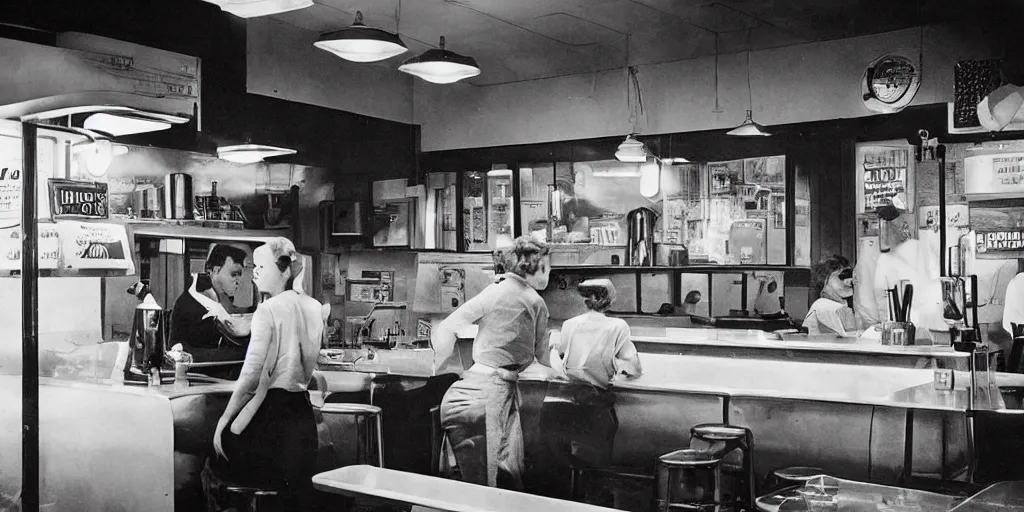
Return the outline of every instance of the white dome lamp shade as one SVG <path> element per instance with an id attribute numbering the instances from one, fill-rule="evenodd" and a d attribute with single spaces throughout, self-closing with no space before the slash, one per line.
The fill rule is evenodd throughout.
<path id="1" fill-rule="evenodd" d="M 72 154 L 78 157 L 79 165 L 83 166 L 90 175 L 97 178 L 103 176 L 107 171 L 115 156 L 123 155 L 128 153 L 128 147 L 117 144 L 97 133 L 84 129 L 73 129 L 85 136 L 87 141 L 72 144 Z"/>
<path id="2" fill-rule="evenodd" d="M 251 18 L 283 13 L 286 12 L 310 7 L 314 5 L 313 0 L 203 0 L 218 6 L 224 11 L 242 18 Z"/>
<path id="3" fill-rule="evenodd" d="M 351 26 L 341 30 L 322 34 L 314 44 L 318 48 L 328 51 L 347 61 L 364 63 L 381 61 L 404 53 L 409 50 L 398 35 L 377 28 L 366 26 L 363 22 L 363 12 L 357 11 L 355 21 Z"/>
<path id="4" fill-rule="evenodd" d="M 770 133 L 764 130 L 762 126 L 752 120 L 752 111 L 747 109 L 745 121 L 739 126 L 727 132 L 727 135 L 734 136 L 754 137 L 757 136 L 770 136 Z"/>
<path id="5" fill-rule="evenodd" d="M 615 154 L 616 159 L 622 162 L 631 163 L 643 163 L 647 161 L 648 155 L 645 145 L 633 137 L 633 135 L 628 135 L 623 142 L 619 145 Z"/>
<path id="6" fill-rule="evenodd" d="M 441 35 L 438 49 L 431 49 L 418 56 L 405 61 L 399 68 L 400 71 L 416 76 L 428 82 L 439 84 L 449 84 L 479 75 L 481 71 L 475 59 L 471 57 L 461 55 L 445 49 L 445 37 Z"/>
<path id="7" fill-rule="evenodd" d="M 296 150 L 264 145 L 250 144 L 244 144 L 240 145 L 217 147 L 218 158 L 234 163 L 243 164 L 250 164 L 260 162 L 267 158 L 295 154 Z"/>

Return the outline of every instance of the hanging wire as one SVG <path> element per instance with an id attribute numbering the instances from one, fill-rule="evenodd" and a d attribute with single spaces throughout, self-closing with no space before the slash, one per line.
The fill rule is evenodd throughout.
<path id="1" fill-rule="evenodd" d="M 396 26 L 395 33 L 397 36 L 400 32 L 400 27 L 401 5 L 401 0 L 397 0 L 396 5 L 395 18 Z"/>
<path id="2" fill-rule="evenodd" d="M 724 112 L 720 105 L 719 92 L 719 35 L 716 31 L 714 34 L 715 58 L 714 85 L 715 89 L 715 106 L 712 112 L 717 113 Z"/>
<path id="3" fill-rule="evenodd" d="M 748 106 L 749 110 L 753 111 L 752 100 L 751 74 L 750 72 L 750 58 L 751 48 L 750 44 L 752 29 L 748 29 L 747 33 L 746 50 L 746 63 L 747 71 L 748 93 Z"/>

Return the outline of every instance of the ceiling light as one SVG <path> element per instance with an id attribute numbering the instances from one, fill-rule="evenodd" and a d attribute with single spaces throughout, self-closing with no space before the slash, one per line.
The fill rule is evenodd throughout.
<path id="1" fill-rule="evenodd" d="M 445 36 L 440 36 L 439 49 L 431 49 L 418 56 L 405 61 L 399 68 L 400 71 L 419 77 L 429 82 L 439 84 L 448 84 L 479 75 L 481 71 L 474 58 L 458 54 L 445 49 Z"/>
<path id="2" fill-rule="evenodd" d="M 647 198 L 652 198 L 658 195 L 660 183 L 660 166 L 655 162 L 643 164 L 640 168 L 640 194 Z"/>
<path id="3" fill-rule="evenodd" d="M 623 142 L 619 145 L 615 154 L 616 159 L 623 162 L 642 163 L 647 161 L 648 156 L 646 148 L 644 144 L 636 139 L 632 135 L 628 135 Z"/>
<path id="4" fill-rule="evenodd" d="M 377 28 L 366 26 L 363 22 L 363 14 L 358 10 L 354 22 L 350 27 L 321 35 L 314 46 L 330 52 L 346 60 L 354 62 L 378 62 L 405 53 L 408 49 L 398 35 Z"/>
<path id="5" fill-rule="evenodd" d="M 216 5 L 217 5 L 223 10 L 241 18 L 250 18 L 276 14 L 306 8 L 315 4 L 312 0 L 203 0 Z"/>
<path id="6" fill-rule="evenodd" d="M 296 154 L 296 150 L 263 145 L 249 144 L 226 146 L 217 148 L 218 158 L 235 163 L 244 164 L 248 164 L 260 162 L 267 158 L 285 155 Z"/>
<path id="7" fill-rule="evenodd" d="M 129 112 L 124 113 L 116 112 L 99 112 L 91 115 L 84 120 L 83 127 L 89 130 L 107 133 L 114 137 L 135 134 L 144 133 L 169 129 L 172 124 L 183 124 L 189 119 L 172 116 L 150 115 L 139 115 Z M 175 118 L 173 121 L 167 118 Z"/>
<path id="8" fill-rule="evenodd" d="M 752 120 L 752 112 L 749 110 L 746 111 L 746 119 L 741 125 L 726 133 L 727 135 L 738 136 L 770 136 L 771 134 L 763 129 L 762 126 Z"/>
<path id="9" fill-rule="evenodd" d="M 72 144 L 72 152 L 80 157 L 82 163 L 90 175 L 94 177 L 101 177 L 106 173 L 112 162 L 114 156 L 126 154 L 128 150 L 127 146 L 113 144 L 109 139 L 103 138 L 100 134 L 81 129 L 74 129 L 75 133 L 80 133 L 86 137 L 88 141 Z"/>

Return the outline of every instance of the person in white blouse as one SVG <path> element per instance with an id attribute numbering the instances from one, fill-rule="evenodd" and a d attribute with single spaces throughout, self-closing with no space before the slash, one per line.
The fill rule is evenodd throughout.
<path id="1" fill-rule="evenodd" d="M 818 297 L 812 304 L 804 320 L 803 325 L 811 335 L 834 334 L 843 337 L 857 338 L 861 333 L 860 322 L 849 303 L 854 294 L 853 269 L 846 257 L 834 255 L 819 262 L 813 267 L 811 278 L 812 296 Z"/>
<path id="2" fill-rule="evenodd" d="M 302 261 L 291 241 L 278 237 L 253 251 L 253 281 L 265 299 L 257 308 L 252 321 L 251 336 L 241 374 L 227 406 L 216 427 L 213 441 L 216 454 L 228 461 L 226 470 L 242 484 L 268 486 L 277 490 L 286 510 L 308 510 L 312 508 L 313 491 L 311 479 L 314 474 L 318 442 L 316 425 L 306 386 L 311 380 L 325 326 L 325 309 L 319 302 L 297 290 L 297 279 L 302 271 Z"/>

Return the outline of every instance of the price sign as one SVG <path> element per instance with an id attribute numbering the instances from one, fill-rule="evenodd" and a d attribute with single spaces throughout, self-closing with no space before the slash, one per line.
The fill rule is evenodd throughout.
<path id="1" fill-rule="evenodd" d="M 51 212 L 54 219 L 71 218 L 106 219 L 108 215 L 108 189 L 106 183 L 51 179 L 49 183 L 51 198 Z"/>
<path id="2" fill-rule="evenodd" d="M 1005 228 L 1005 229 L 977 231 L 976 250 L 979 258 L 987 259 L 998 258 L 1018 258 L 1024 256 L 1024 228 Z"/>
<path id="3" fill-rule="evenodd" d="M 856 157 L 858 188 L 858 213 L 874 213 L 878 207 L 892 204 L 896 195 L 902 195 L 908 209 L 913 208 L 913 169 L 910 149 L 908 144 L 895 145 L 885 144 L 858 144 L 856 151 Z"/>

